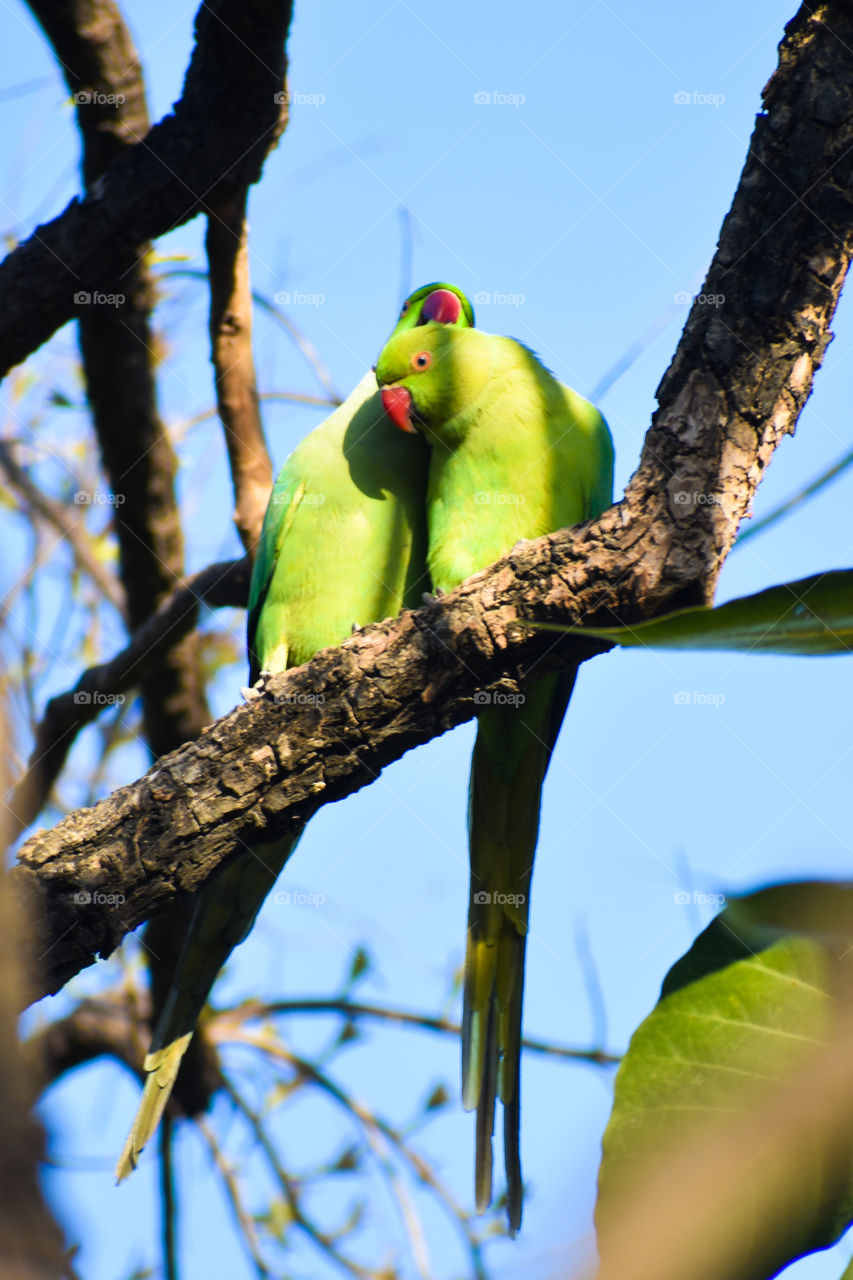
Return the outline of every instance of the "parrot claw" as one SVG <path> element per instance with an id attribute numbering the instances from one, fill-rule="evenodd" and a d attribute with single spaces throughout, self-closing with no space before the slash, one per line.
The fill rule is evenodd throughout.
<path id="1" fill-rule="evenodd" d="M 435 593 L 426 592 L 422 593 L 422 602 L 426 605 L 434 603 L 440 600 L 445 594 L 447 593 L 438 587 Z"/>
<path id="2" fill-rule="evenodd" d="M 362 631 L 362 627 L 358 622 L 353 622 L 351 628 L 351 634 L 353 635 L 357 634 Z"/>
<path id="3" fill-rule="evenodd" d="M 271 678 L 274 673 L 269 671 L 262 670 L 253 686 L 241 689 L 241 694 L 247 703 L 253 701 L 262 696 L 266 691 L 266 683 Z"/>

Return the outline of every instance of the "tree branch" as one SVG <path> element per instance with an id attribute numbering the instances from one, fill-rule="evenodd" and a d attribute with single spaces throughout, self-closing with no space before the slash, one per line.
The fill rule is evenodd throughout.
<path id="1" fill-rule="evenodd" d="M 30 509 L 38 514 L 67 541 L 79 570 L 88 575 L 121 616 L 126 619 L 126 603 L 120 583 L 99 559 L 80 515 L 80 506 L 76 505 L 70 512 L 67 505 L 44 494 L 14 457 L 8 441 L 0 440 L 0 466 L 11 486 L 18 492 Z"/>
<path id="2" fill-rule="evenodd" d="M 75 293 L 96 291 L 125 268 L 127 255 L 143 244 L 180 225 L 227 194 L 258 181 L 266 155 L 281 131 L 281 106 L 275 99 L 284 84 L 286 39 L 292 10 L 291 0 L 207 0 L 195 16 L 196 45 L 185 79 L 183 94 L 173 111 L 116 161 L 83 200 L 74 199 L 61 215 L 39 228 L 0 265 L 0 289 L 6 301 L 0 320 L 0 376 L 24 359 L 75 314 Z"/>
<path id="3" fill-rule="evenodd" d="M 273 471 L 262 425 L 252 349 L 252 297 L 250 284 L 246 211 L 248 192 L 246 188 L 219 203 L 209 220 L 206 240 L 210 288 L 210 330 L 218 408 L 225 434 L 235 498 L 234 522 L 246 552 L 253 555 L 260 533 L 273 482 Z"/>
<path id="4" fill-rule="evenodd" d="M 53 991 L 97 955 L 109 955 L 127 931 L 201 884 L 214 868 L 248 845 L 286 834 L 329 801 L 339 799 L 373 780 L 385 763 L 474 715 L 473 692 L 503 680 L 513 687 L 535 667 L 541 672 L 601 650 L 584 641 L 534 632 L 517 621 L 628 622 L 712 598 L 719 570 L 775 446 L 793 430 L 830 337 L 829 326 L 848 267 L 853 237 L 853 11 L 842 0 L 801 9 L 782 43 L 779 67 L 765 90 L 766 115 L 759 116 L 738 191 L 702 294 L 726 294 L 719 307 L 695 302 L 672 365 L 659 387 L 659 402 L 639 465 L 622 501 L 595 522 L 517 545 L 503 560 L 428 607 L 365 630 L 301 668 L 270 679 L 263 695 L 227 714 L 198 741 L 163 759 L 143 778 L 25 843 L 16 877 L 19 891 L 42 910 L 40 991 Z"/>
<path id="5" fill-rule="evenodd" d="M 164 655 L 197 626 L 199 607 L 244 607 L 247 599 L 250 570 L 248 559 L 214 564 L 190 577 L 173 592 L 133 635 L 127 647 L 110 660 L 85 670 L 73 689 L 52 698 L 38 727 L 27 770 L 16 786 L 7 807 L 20 829 L 29 825 L 41 810 L 78 733 L 121 694 L 137 685 L 158 667 Z"/>

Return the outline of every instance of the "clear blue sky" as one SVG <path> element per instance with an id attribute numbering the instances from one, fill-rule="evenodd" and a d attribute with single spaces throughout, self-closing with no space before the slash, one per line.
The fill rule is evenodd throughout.
<path id="1" fill-rule="evenodd" d="M 253 284 L 303 297 L 290 309 L 346 393 L 373 361 L 408 286 L 443 278 L 494 300 L 477 305 L 479 325 L 527 341 L 560 377 L 588 396 L 628 348 L 661 320 L 656 337 L 600 403 L 615 436 L 618 492 L 634 471 L 655 396 L 688 310 L 675 299 L 699 287 L 740 172 L 760 95 L 795 0 L 684 5 L 675 1 L 580 0 L 536 5 L 332 1 L 298 6 L 291 43 L 292 122 L 251 201 Z M 789 875 L 851 875 L 849 665 L 846 661 L 610 654 L 584 668 L 550 773 L 533 891 L 525 1015 L 527 1033 L 582 1047 L 596 1035 L 576 940 L 585 935 L 602 993 L 608 1046 L 619 1050 L 655 1000 L 662 977 L 712 911 L 674 900 L 684 886 L 707 894 Z M 230 994 L 327 995 L 366 938 L 377 966 L 362 995 L 426 1012 L 440 1007 L 462 956 L 467 888 L 464 819 L 470 724 L 403 759 L 368 790 L 318 814 L 288 872 L 289 885 L 326 896 L 320 909 L 270 903 L 226 978 Z M 53 1157 L 76 1168 L 50 1173 L 48 1183 L 71 1234 L 83 1241 L 79 1267 L 88 1280 L 114 1280 L 153 1255 L 155 1160 L 117 1192 L 110 1175 L 139 1091 L 117 1068 L 104 1065 L 63 1083 L 43 1105 Z M 588 1244 L 599 1142 L 610 1104 L 610 1080 L 596 1071 L 528 1057 L 524 1063 L 523 1156 L 530 1189 L 520 1241 L 494 1248 L 496 1274 L 560 1275 Z M 76 192 L 74 120 L 57 72 L 27 12 L 11 3 L 3 8 L 4 88 L 37 83 L 0 100 L 0 226 L 22 238 Z M 819 499 L 732 557 L 720 582 L 720 600 L 851 561 L 850 472 Z M 782 444 L 755 504 L 759 517 L 850 446 L 851 304 L 842 299 L 833 342 L 794 441 Z M 442 1078 L 457 1092 L 457 1045 L 406 1032 L 370 1032 L 340 1062 L 341 1079 L 398 1120 Z M 177 1145 L 185 1186 L 183 1280 L 251 1275 L 199 1143 L 190 1134 Z M 237 551 L 221 433 L 213 420 L 191 434 L 180 458 L 191 568 Z M 159 315 L 172 346 L 160 380 L 163 411 L 172 424 L 211 404 L 204 297 L 198 285 L 171 283 Z M 192 7 L 154 1 L 127 11 L 146 68 L 154 120 L 177 98 L 191 44 Z M 460 1199 L 470 1199 L 474 1122 L 455 1107 L 422 1140 Z M 271 321 L 257 317 L 257 356 L 262 389 L 317 391 L 309 369 Z M 322 414 L 277 404 L 265 416 L 277 463 Z M 325 1115 L 289 1111 L 285 1148 L 298 1162 L 329 1137 Z M 436 1275 L 459 1275 L 461 1259 L 451 1232 L 427 1209 Z M 838 1277 L 852 1250 L 847 1244 L 790 1270 L 797 1279 Z M 68 384 L 75 335 L 66 328 L 31 367 L 60 369 Z M 199 221 L 159 245 L 203 268 Z M 215 683 L 218 714 L 237 701 L 245 670 L 226 668 Z M 42 683 L 45 697 L 77 677 L 61 658 Z M 368 1237 L 378 1243 L 399 1229 L 388 1205 Z M 292 1024 L 296 1044 L 309 1049 L 319 1034 L 308 1020 Z M 3 536 L 25 556 L 26 539 L 4 511 Z M 124 753 L 120 782 L 143 770 L 142 754 Z M 403 277 L 405 225 L 412 232 L 411 279 Z M 7 400 L 6 430 L 20 431 L 19 408 Z M 293 1274 L 321 1275 L 303 1255 Z M 93 745 L 81 741 L 74 760 L 85 765 Z M 76 989 L 92 989 L 101 975 L 86 974 Z M 103 657 L 120 638 L 106 629 Z M 18 572 L 4 563 L 0 587 Z"/>

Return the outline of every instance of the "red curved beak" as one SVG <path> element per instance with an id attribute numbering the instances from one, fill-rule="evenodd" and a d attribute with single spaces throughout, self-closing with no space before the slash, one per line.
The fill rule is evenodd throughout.
<path id="1" fill-rule="evenodd" d="M 383 408 L 386 414 L 399 429 L 409 434 L 417 434 L 417 428 L 411 423 L 411 410 L 412 398 L 408 389 L 400 386 L 389 386 L 381 388 L 380 395 Z"/>
<path id="2" fill-rule="evenodd" d="M 461 313 L 461 303 L 457 295 L 448 290 L 436 290 L 427 296 L 422 307 L 420 323 L 431 321 L 446 324 L 455 324 L 458 320 Z"/>

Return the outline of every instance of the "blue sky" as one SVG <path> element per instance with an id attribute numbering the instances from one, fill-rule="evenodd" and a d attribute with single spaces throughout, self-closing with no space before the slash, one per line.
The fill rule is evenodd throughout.
<path id="1" fill-rule="evenodd" d="M 365 2 L 299 6 L 290 43 L 292 121 L 251 200 L 253 285 L 266 294 L 291 293 L 290 315 L 320 351 L 337 387 L 346 393 L 373 361 L 409 286 L 446 278 L 476 297 L 479 326 L 523 339 L 565 381 L 589 396 L 634 343 L 651 333 L 642 354 L 600 402 L 614 434 L 618 493 L 630 476 L 687 309 L 681 298 L 699 288 L 743 163 L 762 87 L 775 66 L 777 42 L 795 7 L 762 0 L 693 5 L 594 0 L 539 5 Z M 598 1035 L 577 942 L 586 938 L 606 1014 L 606 1045 L 619 1050 L 655 1000 L 663 974 L 713 912 L 705 902 L 677 903 L 679 891 L 708 895 L 789 875 L 850 875 L 848 664 L 843 661 L 614 653 L 584 667 L 550 773 L 533 889 L 525 1016 L 528 1034 L 582 1047 Z M 318 814 L 289 870 L 289 886 L 326 896 L 321 908 L 268 902 L 255 933 L 230 966 L 223 995 L 321 996 L 335 989 L 358 943 L 368 940 L 376 963 L 363 997 L 429 1012 L 443 1006 L 462 955 L 466 904 L 465 789 L 473 728 L 467 725 L 401 760 L 370 789 Z M 496 1274 L 561 1275 L 588 1245 L 599 1141 L 610 1103 L 610 1079 L 598 1071 L 528 1057 L 524 1062 L 523 1157 L 530 1189 L 521 1239 L 493 1248 Z M 113 1190 L 110 1172 L 138 1097 L 134 1082 L 107 1065 L 64 1082 L 43 1104 L 54 1157 L 72 1167 L 49 1173 L 48 1184 L 70 1232 L 82 1240 L 81 1271 L 89 1280 L 125 1275 L 153 1253 L 156 1161 L 150 1159 L 125 1189 Z M 0 14 L 6 56 L 0 101 L 0 216 L 4 233 L 21 237 L 61 209 L 77 188 L 73 114 L 51 59 L 27 12 L 10 4 Z M 719 600 L 851 561 L 850 472 L 814 502 L 732 556 L 721 577 Z M 842 298 L 833 341 L 794 440 L 781 445 L 755 503 L 758 517 L 850 447 L 851 307 Z M 340 1060 L 341 1079 L 399 1120 L 441 1079 L 457 1091 L 457 1045 L 410 1032 L 372 1030 Z M 212 403 L 203 287 L 188 280 L 165 280 L 159 318 L 168 351 L 159 382 L 164 417 L 174 426 Z M 237 552 L 224 450 L 216 423 L 208 420 L 185 438 L 179 471 L 191 569 Z M 190 1133 L 177 1143 L 184 1180 L 183 1278 L 251 1275 L 200 1144 Z M 127 9 L 148 77 L 153 120 L 178 97 L 191 42 L 193 8 L 156 1 Z M 14 435 L 51 380 L 72 386 L 73 331 L 67 327 L 30 363 L 24 380 L 6 387 L 6 430 Z M 462 1201 L 471 1198 L 474 1122 L 456 1107 L 426 1132 L 421 1143 Z M 264 391 L 318 391 L 313 374 L 276 324 L 256 317 L 258 375 Z M 264 418 L 277 464 L 323 413 L 275 403 Z M 287 1112 L 286 1147 L 298 1159 L 337 1133 L 322 1108 Z M 425 1208 L 436 1275 L 459 1275 L 462 1259 L 450 1230 Z M 197 221 L 160 242 L 159 251 L 201 269 L 203 225 Z M 796 1280 L 838 1276 L 852 1251 L 847 1245 L 790 1269 Z M 230 666 L 217 676 L 213 699 L 220 715 L 237 701 L 245 671 Z M 45 697 L 76 679 L 76 665 L 61 650 L 40 685 Z M 51 634 L 63 597 L 55 574 L 43 591 L 42 636 Z M 373 1242 L 399 1238 L 393 1210 L 385 1205 L 370 1226 Z M 117 783 L 142 772 L 142 753 L 123 752 L 113 773 Z M 317 1021 L 293 1022 L 293 1039 L 303 1050 L 318 1042 Z M 3 511 L 6 544 L 26 556 L 24 531 Z M 43 428 L 56 441 L 83 421 L 72 414 Z M 71 763 L 85 773 L 94 745 L 83 737 Z M 121 644 L 117 626 L 105 620 L 102 657 Z M 19 572 L 11 560 L 0 569 L 4 589 Z M 293 1274 L 321 1274 L 301 1255 Z M 75 989 L 90 990 L 103 975 L 88 973 Z"/>

